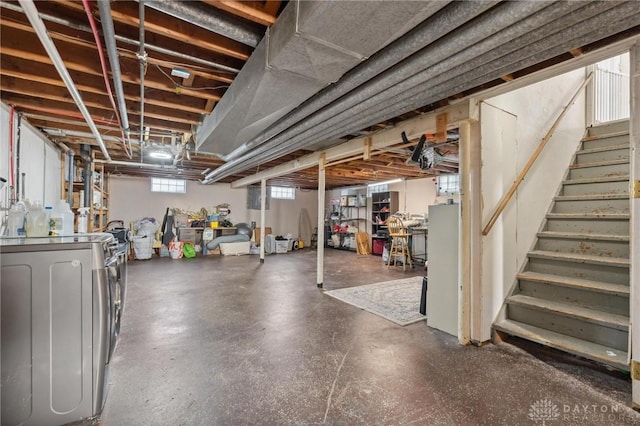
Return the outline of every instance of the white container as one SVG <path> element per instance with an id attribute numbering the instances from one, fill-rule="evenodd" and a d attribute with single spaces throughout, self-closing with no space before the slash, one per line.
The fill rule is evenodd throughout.
<path id="1" fill-rule="evenodd" d="M 279 254 L 286 253 L 287 253 L 288 249 L 288 244 L 289 240 L 276 240 L 275 243 L 275 253 Z"/>
<path id="2" fill-rule="evenodd" d="M 85 207 L 82 207 L 78 209 L 78 233 L 81 234 L 86 234 L 88 231 L 88 224 L 89 208 Z"/>
<path id="3" fill-rule="evenodd" d="M 10 210 L 8 214 L 7 225 L 7 231 L 6 229 L 7 236 L 13 237 L 22 236 L 25 234 L 24 226 L 25 220 L 25 212 L 21 207 L 17 205 L 13 205 Z"/>
<path id="4" fill-rule="evenodd" d="M 250 241 L 244 242 L 220 243 L 220 248 L 221 254 L 225 256 L 234 255 L 248 255 L 250 252 Z"/>
<path id="5" fill-rule="evenodd" d="M 74 231 L 74 215 L 66 201 L 60 200 L 51 212 L 50 219 L 51 235 L 64 236 L 73 235 Z"/>
<path id="6" fill-rule="evenodd" d="M 26 233 L 28 237 L 45 237 L 49 235 L 49 219 L 47 213 L 43 210 L 42 203 L 35 201 L 28 213 L 27 218 Z"/>

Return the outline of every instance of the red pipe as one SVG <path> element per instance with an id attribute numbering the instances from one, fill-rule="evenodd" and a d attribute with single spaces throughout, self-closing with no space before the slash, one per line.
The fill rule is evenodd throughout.
<path id="1" fill-rule="evenodd" d="M 106 65 L 105 57 L 96 23 L 90 7 L 89 0 L 83 0 L 83 4 L 95 39 L 101 65 L 104 80 L 109 97 L 117 120 L 117 123 L 120 129 L 125 152 L 130 159 L 132 157 L 127 148 L 124 131 L 122 128 L 121 120 L 119 114 L 111 88 L 108 77 L 108 71 Z"/>

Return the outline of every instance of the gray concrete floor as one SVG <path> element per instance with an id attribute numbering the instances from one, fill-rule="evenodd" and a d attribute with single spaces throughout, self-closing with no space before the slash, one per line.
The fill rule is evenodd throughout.
<path id="1" fill-rule="evenodd" d="M 100 421 L 104 425 L 370 424 L 523 425 L 543 424 L 544 412 L 532 405 L 544 399 L 557 410 L 545 424 L 640 424 L 640 416 L 629 408 L 631 387 L 628 376 L 603 369 L 589 362 L 521 342 L 520 347 L 508 344 L 462 347 L 454 337 L 432 329 L 423 321 L 404 327 L 330 297 L 316 287 L 315 252 L 307 249 L 287 254 L 268 256 L 261 266 L 257 256 L 224 257 L 212 256 L 175 260 L 164 258 L 130 262 L 127 299 L 120 342 L 112 361 L 110 392 Z M 327 249 L 324 290 L 371 283 L 424 274 L 421 269 L 387 271 L 378 256 L 360 257 L 353 253 Z"/>

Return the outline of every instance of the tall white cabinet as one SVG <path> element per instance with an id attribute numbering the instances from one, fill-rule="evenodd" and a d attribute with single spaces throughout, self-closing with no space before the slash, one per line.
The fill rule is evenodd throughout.
<path id="1" fill-rule="evenodd" d="M 435 205 L 429 206 L 428 282 L 427 305 L 427 325 L 453 335 L 458 336 L 458 292 L 459 286 L 458 261 L 458 250 L 460 211 L 460 204 L 452 204 L 448 205 Z"/>

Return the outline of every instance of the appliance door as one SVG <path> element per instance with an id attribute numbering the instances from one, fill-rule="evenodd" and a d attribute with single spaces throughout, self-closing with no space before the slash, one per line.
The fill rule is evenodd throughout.
<path id="1" fill-rule="evenodd" d="M 110 313 L 109 332 L 109 352 L 107 362 L 108 363 L 111 359 L 115 350 L 120 330 L 120 325 L 122 302 L 122 294 L 120 270 L 117 256 L 112 256 L 107 262 L 106 269 L 109 285 L 109 309 Z"/>

